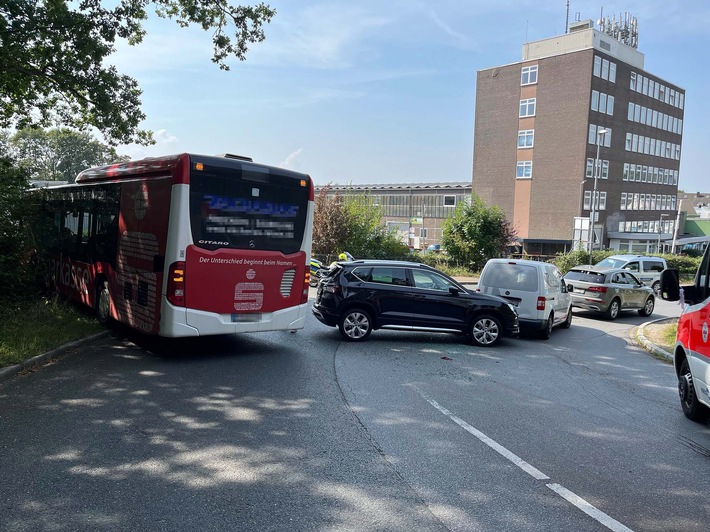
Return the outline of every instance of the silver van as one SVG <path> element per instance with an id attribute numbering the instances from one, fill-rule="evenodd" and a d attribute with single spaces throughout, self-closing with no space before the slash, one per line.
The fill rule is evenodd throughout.
<path id="1" fill-rule="evenodd" d="M 572 320 L 571 298 L 558 268 L 552 264 L 543 262 L 526 260 L 490 259 L 483 268 L 477 288 L 481 292 L 502 297 L 514 304 L 518 311 L 520 329 L 534 332 L 544 339 L 549 338 L 553 327 L 569 328 Z"/>
<path id="2" fill-rule="evenodd" d="M 628 254 L 621 254 L 608 257 L 595 265 L 597 269 L 605 269 L 622 268 L 633 273 L 635 277 L 645 285 L 651 287 L 657 296 L 660 294 L 660 274 L 667 266 L 665 259 L 660 257 Z"/>

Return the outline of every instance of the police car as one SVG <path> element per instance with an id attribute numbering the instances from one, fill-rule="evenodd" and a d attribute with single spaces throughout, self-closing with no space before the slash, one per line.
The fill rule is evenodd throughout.
<path id="1" fill-rule="evenodd" d="M 710 416 L 710 286 L 710 246 L 708 246 L 696 274 L 694 284 L 679 286 L 679 270 L 667 269 L 661 275 L 661 297 L 669 301 L 680 301 L 683 308 L 678 324 L 674 357 L 674 364 L 678 380 L 678 389 L 683 412 L 689 419 L 700 422 L 706 422 Z"/>

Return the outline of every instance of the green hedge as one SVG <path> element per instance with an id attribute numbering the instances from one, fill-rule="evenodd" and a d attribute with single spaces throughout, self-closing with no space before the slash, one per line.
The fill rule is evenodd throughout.
<path id="1" fill-rule="evenodd" d="M 694 275 L 700 263 L 701 258 L 682 255 L 663 254 L 661 255 L 652 255 L 663 257 L 666 261 L 669 269 L 678 269 L 683 276 Z M 571 268 L 575 266 L 589 264 L 589 254 L 585 251 L 574 251 L 566 254 L 559 254 L 553 259 L 549 261 L 557 266 L 564 275 Z M 592 264 L 595 264 L 610 256 L 614 255 L 623 254 L 615 250 L 605 250 L 601 251 L 593 251 Z"/>

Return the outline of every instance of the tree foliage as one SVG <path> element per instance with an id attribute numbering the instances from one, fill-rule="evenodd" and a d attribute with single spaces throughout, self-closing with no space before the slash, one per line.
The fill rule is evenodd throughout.
<path id="1" fill-rule="evenodd" d="M 27 171 L 16 167 L 11 160 L 5 157 L 0 157 L 0 251 L 0 284 L 3 288 L 0 292 L 0 299 L 16 296 L 23 293 L 23 289 L 31 285 L 34 276 L 33 253 L 30 230 L 31 226 L 31 215 L 33 204 L 27 198 L 28 178 Z"/>
<path id="2" fill-rule="evenodd" d="M 478 195 L 473 194 L 470 203 L 462 202 L 458 204 L 453 214 L 444 222 L 442 240 L 442 244 L 452 259 L 475 270 L 481 270 L 488 259 L 502 256 L 506 253 L 506 249 L 516 236 L 516 232 L 499 207 L 487 207 Z"/>
<path id="3" fill-rule="evenodd" d="M 32 179 L 45 180 L 61 180 L 70 182 L 74 181 L 79 172 L 90 167 L 119 162 L 127 161 L 129 157 L 119 156 L 114 148 L 98 141 L 88 133 L 65 128 L 46 130 L 31 128 L 26 128 L 13 135 L 10 140 L 11 150 L 19 166 L 28 170 Z"/>
<path id="4" fill-rule="evenodd" d="M 343 244 L 347 241 L 348 233 L 348 226 L 342 222 L 346 219 L 342 196 L 338 193 L 332 196 L 328 196 L 329 186 L 324 186 L 319 192 L 315 200 L 312 248 L 313 254 L 324 256 L 336 254 L 344 251 Z"/>
<path id="5" fill-rule="evenodd" d="M 152 142 L 152 132 L 139 130 L 139 124 L 146 118 L 140 107 L 141 92 L 135 79 L 119 73 L 115 67 L 107 63 L 108 56 L 115 51 L 115 42 L 120 38 L 132 45 L 140 43 L 146 33 L 142 24 L 148 17 L 148 7 L 154 8 L 158 16 L 175 19 L 180 26 L 196 25 L 207 31 L 211 30 L 214 53 L 212 59 L 221 69 L 229 70 L 225 61 L 230 55 L 244 61 L 249 44 L 264 40 L 263 23 L 269 23 L 276 11 L 262 3 L 252 6 L 232 6 L 225 0 L 89 0 L 77 2 L 65 0 L 5 0 L 0 10 L 0 127 L 22 129 L 29 126 L 47 127 L 57 125 L 68 125 L 84 130 L 90 127 L 96 127 L 110 144 L 138 142 L 146 144 Z"/>
<path id="6" fill-rule="evenodd" d="M 407 254 L 408 247 L 398 239 L 396 235 L 381 224 L 382 209 L 373 203 L 369 194 L 327 195 L 330 187 L 326 186 L 321 189 L 316 199 L 312 250 L 314 254 L 325 256 L 336 256 L 342 252 L 347 251 L 357 258 L 373 258 L 377 259 L 400 258 Z"/>

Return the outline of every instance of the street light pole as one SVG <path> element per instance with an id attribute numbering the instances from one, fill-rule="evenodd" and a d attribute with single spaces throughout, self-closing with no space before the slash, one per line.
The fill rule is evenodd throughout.
<path id="1" fill-rule="evenodd" d="M 608 130 L 604 128 L 599 128 L 596 133 L 596 152 L 595 165 L 593 175 L 594 182 L 593 185 L 593 191 L 591 201 L 591 203 L 589 237 L 589 265 L 592 266 L 592 256 L 594 237 L 594 227 L 596 215 L 596 207 L 597 185 L 599 176 L 601 172 L 601 166 L 599 158 L 600 154 L 600 137 L 606 134 Z"/>
<path id="2" fill-rule="evenodd" d="M 661 251 L 661 238 L 663 222 L 663 219 L 670 216 L 671 215 L 665 213 L 660 215 L 659 223 L 657 251 L 660 255 Z"/>

